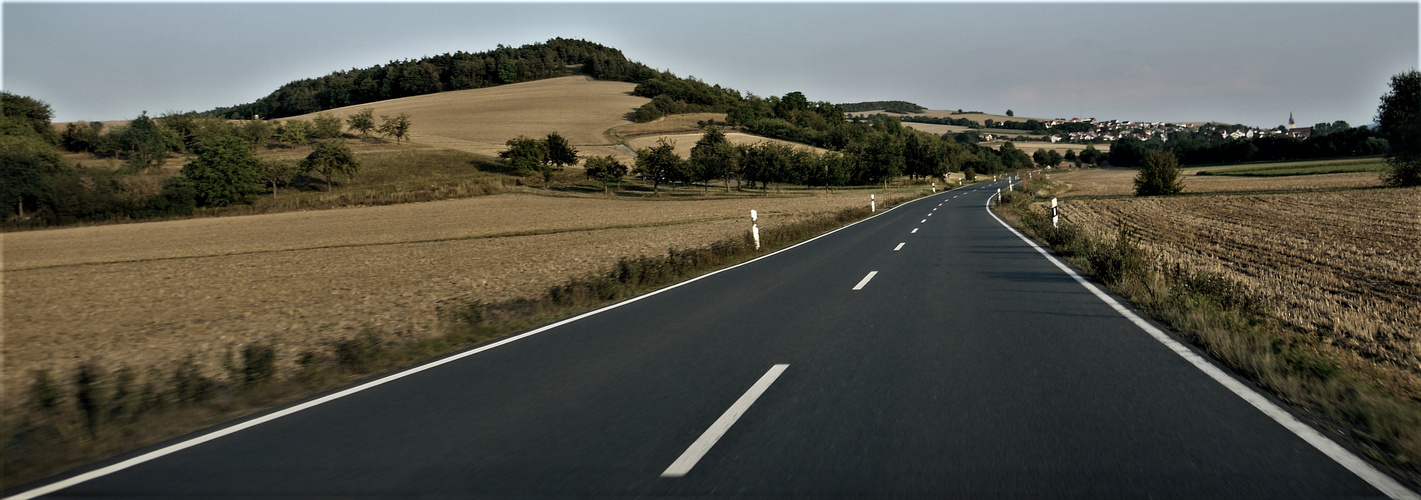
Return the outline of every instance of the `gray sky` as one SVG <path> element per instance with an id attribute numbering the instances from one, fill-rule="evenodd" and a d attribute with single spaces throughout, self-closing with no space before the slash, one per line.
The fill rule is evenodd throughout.
<path id="1" fill-rule="evenodd" d="M 1167 121 L 1219 121 L 1269 127 L 1283 124 L 1291 111 L 1301 126 L 1343 119 L 1354 125 L 1370 123 L 1391 76 L 1418 66 L 1418 3 L 1195 3 L 931 3 L 863 4 L 653 3 L 583 4 L 523 3 L 349 4 L 3 3 L 3 89 L 51 103 L 58 121 L 128 119 L 143 111 L 203 110 L 253 101 L 285 83 L 334 71 L 462 50 L 476 53 L 502 44 L 516 46 L 557 37 L 580 38 L 621 49 L 632 60 L 766 97 L 802 90 L 812 101 L 908 100 L 935 109 L 966 109 L 1000 113 L 1012 108 L 1019 116 Z"/>

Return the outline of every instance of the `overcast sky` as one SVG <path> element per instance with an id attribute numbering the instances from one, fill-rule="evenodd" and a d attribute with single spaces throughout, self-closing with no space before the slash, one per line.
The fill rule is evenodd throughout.
<path id="1" fill-rule="evenodd" d="M 1269 127 L 1284 124 L 1290 111 L 1301 125 L 1344 120 L 1354 125 L 1370 123 L 1391 76 L 1418 66 L 1418 3 L 1012 3 L 782 4 L 732 3 L 619 3 L 615 4 L 485 3 L 386 4 L 20 3 L 3 2 L 3 89 L 44 100 L 54 108 L 56 121 L 129 119 L 144 111 L 203 110 L 253 101 L 285 83 L 334 71 L 462 50 L 476 53 L 502 44 L 516 46 L 557 37 L 580 38 L 621 49 L 632 60 L 766 97 L 802 90 L 812 101 L 908 100 L 935 109 L 966 109 L 1000 113 L 1012 108 L 1018 116 L 1163 121 L 1219 121 Z"/>

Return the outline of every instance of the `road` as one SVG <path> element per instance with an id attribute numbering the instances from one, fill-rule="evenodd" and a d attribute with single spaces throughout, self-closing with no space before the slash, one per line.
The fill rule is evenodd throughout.
<path id="1" fill-rule="evenodd" d="M 90 475 L 57 484 L 50 497 L 196 498 L 563 497 L 881 497 L 1222 498 L 1385 497 L 1376 487 L 1251 404 L 1093 294 L 991 216 L 984 205 L 1003 183 L 987 183 L 920 199 L 800 246 L 436 366 L 311 404 L 204 442 L 159 446 L 151 459 L 123 457 L 89 468 Z"/>

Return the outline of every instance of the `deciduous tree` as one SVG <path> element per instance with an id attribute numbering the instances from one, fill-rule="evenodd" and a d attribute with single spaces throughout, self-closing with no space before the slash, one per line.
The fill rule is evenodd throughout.
<path id="1" fill-rule="evenodd" d="M 628 171 L 628 167 L 620 162 L 612 156 L 606 156 L 588 158 L 584 166 L 586 175 L 592 179 L 602 182 L 604 186 L 604 193 L 608 191 L 608 184 L 612 182 L 619 182 L 622 177 L 626 175 Z"/>
<path id="2" fill-rule="evenodd" d="M 547 151 L 546 162 L 558 170 L 562 170 L 565 166 L 577 163 L 578 159 L 578 152 L 576 148 L 570 144 L 568 140 L 556 132 L 547 135 L 545 142 Z"/>
<path id="3" fill-rule="evenodd" d="M 659 193 L 659 185 L 664 182 L 672 182 L 680 179 L 683 175 L 684 161 L 674 152 L 674 143 L 663 137 L 658 140 L 657 146 L 650 148 L 644 148 L 636 150 L 636 161 L 633 173 L 641 175 L 653 183 L 654 194 Z"/>
<path id="4" fill-rule="evenodd" d="M 314 117 L 312 129 L 310 132 L 310 137 L 320 139 L 330 139 L 340 137 L 342 132 L 342 120 L 338 117 L 328 113 L 319 113 Z"/>
<path id="5" fill-rule="evenodd" d="M 382 123 L 377 131 L 383 135 L 395 137 L 398 144 L 402 139 L 407 138 L 410 129 L 412 125 L 410 117 L 407 113 L 401 113 L 395 117 L 381 116 Z"/>
<path id="6" fill-rule="evenodd" d="M 1421 186 L 1421 72 L 1412 70 L 1392 77 L 1390 92 L 1383 96 L 1376 119 L 1382 136 L 1389 142 L 1391 150 L 1387 157 L 1390 171 L 1383 175 L 1383 181 L 1389 186 Z"/>
<path id="7" fill-rule="evenodd" d="M 347 125 L 352 130 L 358 131 L 364 136 L 368 136 L 370 132 L 376 128 L 373 115 L 373 108 L 365 108 L 347 117 Z"/>
<path id="8" fill-rule="evenodd" d="M 300 171 L 305 172 L 319 172 L 327 182 L 329 192 L 332 187 L 332 180 L 336 175 L 351 176 L 358 172 L 361 165 L 351 149 L 342 140 L 336 139 L 317 141 L 313 150 L 300 164 Z"/>
<path id="9" fill-rule="evenodd" d="M 729 180 L 735 173 L 737 166 L 737 157 L 735 148 L 728 140 L 723 132 L 717 127 L 712 126 L 708 128 L 690 152 L 690 163 L 689 168 L 693 182 L 703 182 L 707 183 L 712 180 L 724 179 L 726 191 L 730 191 Z"/>
<path id="10" fill-rule="evenodd" d="M 259 180 L 263 183 L 271 186 L 273 197 L 277 195 L 277 186 L 289 183 L 291 179 L 300 169 L 298 165 L 287 161 L 269 160 L 263 160 L 259 163 L 257 171 Z"/>
<path id="11" fill-rule="evenodd" d="M 253 195 L 261 192 L 258 171 L 259 163 L 247 142 L 234 136 L 209 139 L 198 144 L 196 157 L 182 168 L 181 174 L 196 191 L 197 204 L 204 206 L 223 206 L 239 203 L 251 203 Z"/>
<path id="12" fill-rule="evenodd" d="M 1172 153 L 1165 151 L 1153 149 L 1147 151 L 1143 165 L 1134 181 L 1137 196 L 1175 195 L 1181 192 L 1183 188 L 1177 159 Z"/>

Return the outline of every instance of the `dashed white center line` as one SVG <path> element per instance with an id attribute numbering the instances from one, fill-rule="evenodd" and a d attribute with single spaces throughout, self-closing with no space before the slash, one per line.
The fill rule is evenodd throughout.
<path id="1" fill-rule="evenodd" d="M 877 274 L 877 271 L 872 271 L 865 276 L 852 290 L 860 290 L 865 287 L 868 282 Z"/>
<path id="2" fill-rule="evenodd" d="M 789 364 L 776 364 L 765 374 L 718 419 L 679 457 L 662 473 L 660 477 L 681 477 L 687 474 L 690 470 L 786 369 Z"/>
<path id="3" fill-rule="evenodd" d="M 905 242 L 900 242 L 894 249 L 894 251 L 897 251 L 901 249 L 905 244 Z"/>
<path id="4" fill-rule="evenodd" d="M 918 228 L 914 228 L 911 232 L 912 233 L 916 233 L 918 230 Z"/>
<path id="5" fill-rule="evenodd" d="M 926 219 L 924 219 L 919 222 L 921 223 L 925 223 L 926 221 Z"/>

